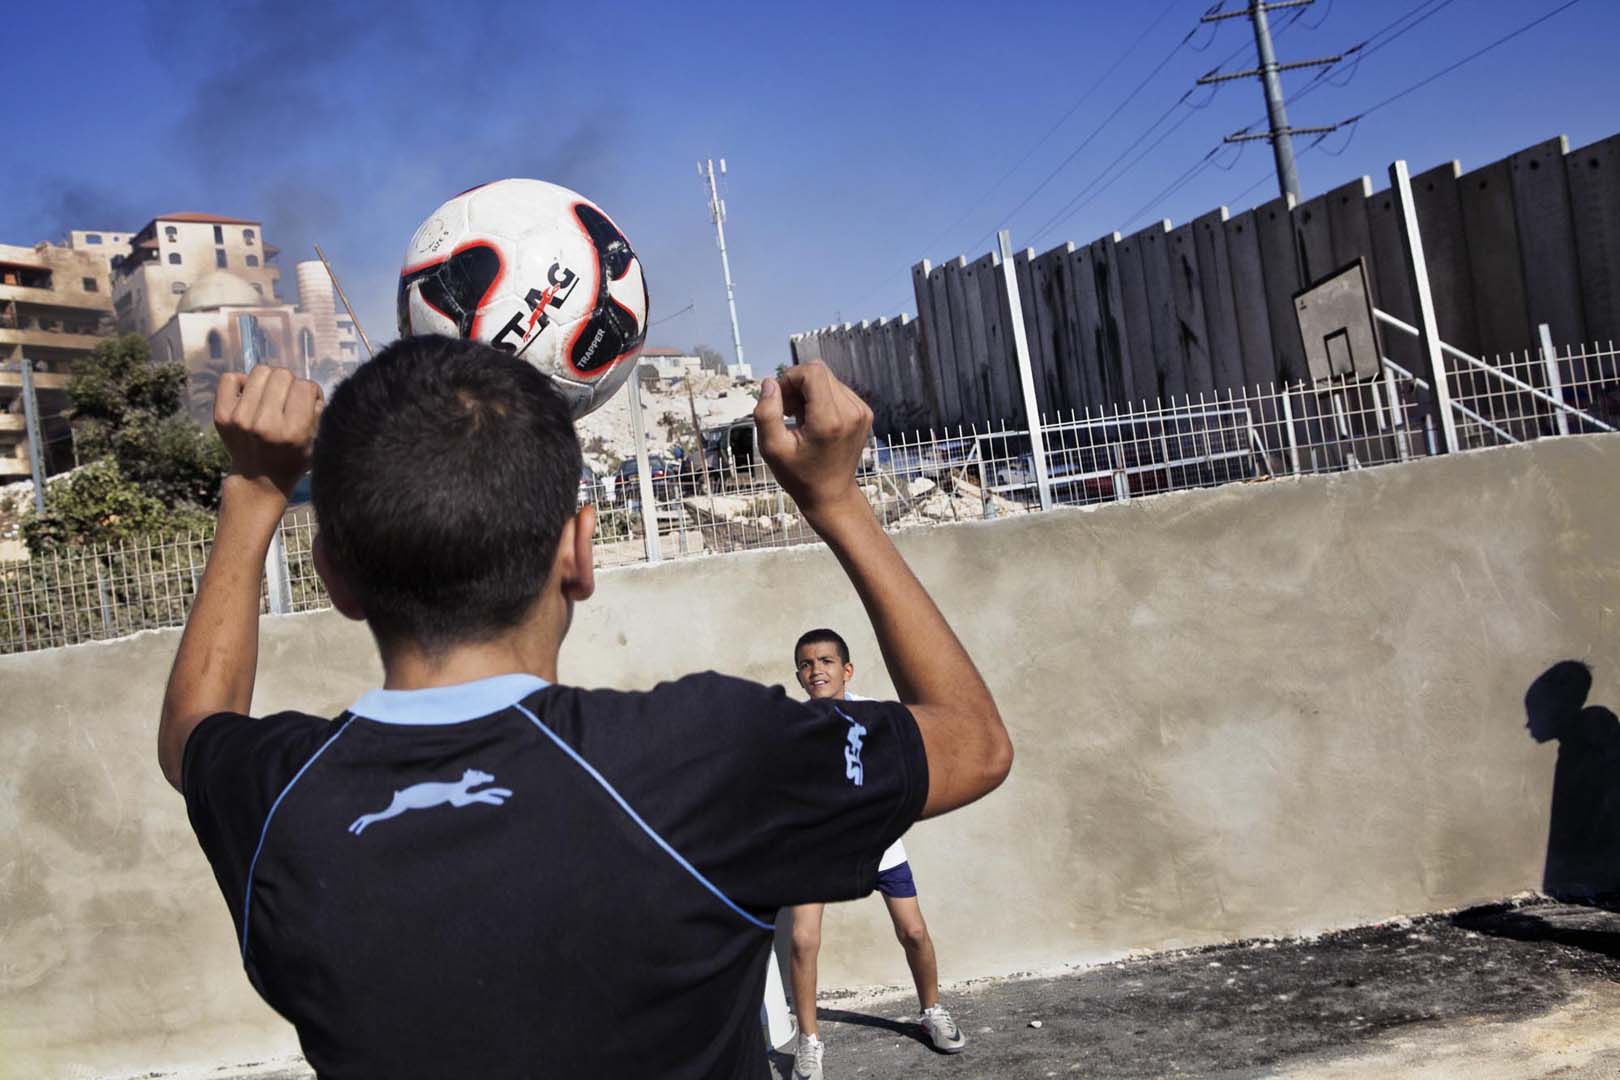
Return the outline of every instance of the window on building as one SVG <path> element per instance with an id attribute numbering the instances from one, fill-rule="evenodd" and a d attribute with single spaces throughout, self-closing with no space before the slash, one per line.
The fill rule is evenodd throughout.
<path id="1" fill-rule="evenodd" d="M 211 330 L 207 336 L 207 346 L 210 359 L 218 360 L 223 358 L 223 342 L 219 332 Z"/>
<path id="2" fill-rule="evenodd" d="M 178 237 L 178 230 L 176 226 L 171 225 L 165 227 L 165 233 L 166 239 L 170 242 L 176 241 Z"/>
<path id="3" fill-rule="evenodd" d="M 243 229 L 243 237 L 244 243 L 250 245 L 255 243 L 255 231 L 252 229 Z"/>
<path id="4" fill-rule="evenodd" d="M 85 292 L 98 292 L 99 288 L 97 280 L 92 277 L 87 277 L 82 279 L 82 285 Z"/>
<path id="5" fill-rule="evenodd" d="M 248 254 L 245 258 L 246 265 L 249 267 L 257 267 L 261 264 L 258 256 L 253 254 Z"/>
<path id="6" fill-rule="evenodd" d="M 164 354 L 166 363 L 171 363 L 175 360 L 173 343 L 165 338 L 164 345 Z"/>
<path id="7" fill-rule="evenodd" d="M 168 256 L 168 263 L 172 265 L 177 265 L 181 264 L 182 260 L 180 253 L 176 252 L 171 252 Z"/>
<path id="8" fill-rule="evenodd" d="M 300 334 L 300 341 L 302 356 L 306 360 L 314 358 L 315 345 L 313 334 L 307 329 L 303 329 Z"/>
<path id="9" fill-rule="evenodd" d="M 186 283 L 177 281 L 172 283 L 171 284 L 171 292 L 176 295 L 183 294 L 187 289 Z"/>
<path id="10" fill-rule="evenodd" d="M 258 282 L 252 282 L 252 286 L 255 292 L 262 297 L 264 292 L 262 284 Z"/>
<path id="11" fill-rule="evenodd" d="M 223 269 L 228 265 L 226 253 L 224 249 L 216 249 L 216 266 Z"/>
<path id="12" fill-rule="evenodd" d="M 86 244 L 93 245 L 101 245 L 103 241 L 101 234 L 90 233 L 85 236 Z"/>
<path id="13" fill-rule="evenodd" d="M 222 226 L 216 225 L 213 227 L 214 241 L 217 244 L 222 244 L 224 241 L 223 231 Z"/>

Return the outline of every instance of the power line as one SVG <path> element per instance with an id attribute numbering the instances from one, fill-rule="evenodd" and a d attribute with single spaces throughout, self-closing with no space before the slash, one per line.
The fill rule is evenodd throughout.
<path id="1" fill-rule="evenodd" d="M 977 210 L 1048 141 L 1119 68 L 1125 61 L 1165 19 L 1180 0 L 1172 0 L 1160 13 L 1116 59 L 1113 63 L 1036 142 L 1029 147 L 1013 166 L 1006 170 L 983 194 L 978 197 L 955 219 L 922 247 L 924 257 L 939 242 L 944 239 Z"/>
<path id="2" fill-rule="evenodd" d="M 991 237 L 1043 190 L 1081 153 L 1094 141 L 1172 60 L 1197 32 L 1196 27 L 1185 35 L 1112 112 L 1094 129 L 1032 190 L 1013 208 L 1001 216 L 996 225 L 967 247 L 972 249 Z M 1155 124 L 1162 122 L 1165 117 L 1161 117 Z"/>
<path id="3" fill-rule="evenodd" d="M 1345 50 L 1343 56 L 1355 68 L 1365 59 L 1411 31 L 1456 0 L 1425 0 L 1420 4 L 1381 27 L 1364 40 Z M 1176 193 L 1209 165 L 1220 146 L 1216 146 L 1180 175 L 1162 194 L 1151 201 L 1128 222 L 1127 226 Z M 1329 67 L 1320 72 L 1292 97 L 1297 102 L 1326 82 L 1331 83 L 1335 67 Z M 1268 177 L 1262 176 L 1224 205 L 1230 205 L 1242 201 Z M 1316 140 L 1297 156 L 1302 157 L 1321 146 L 1328 132 L 1321 132 Z M 1301 9 L 1276 33 L 1278 37 L 1291 26 L 1299 21 L 1305 10 Z M 1266 119 L 1261 115 L 1240 131 L 1245 133 Z"/>
<path id="4" fill-rule="evenodd" d="M 1483 47 L 1456 61 L 1437 72 L 1363 110 L 1342 123 L 1354 123 L 1422 88 L 1534 28 L 1544 22 L 1581 2 L 1581 0 L 1567 0 L 1567 2 Z"/>

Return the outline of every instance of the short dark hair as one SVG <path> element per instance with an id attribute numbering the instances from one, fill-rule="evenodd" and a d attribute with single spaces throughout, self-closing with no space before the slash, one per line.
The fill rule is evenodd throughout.
<path id="1" fill-rule="evenodd" d="M 846 641 L 834 630 L 827 628 L 819 628 L 808 631 L 800 636 L 793 650 L 796 663 L 798 653 L 805 645 L 829 642 L 835 644 L 841 662 L 846 664 L 850 663 L 850 652 Z"/>
<path id="2" fill-rule="evenodd" d="M 338 387 L 320 420 L 311 469 L 312 498 L 324 546 L 335 569 L 354 592 L 379 643 L 407 641 L 434 653 L 458 642 L 484 640 L 521 622 L 548 579 L 564 524 L 575 513 L 582 458 L 567 404 L 555 386 L 533 366 L 479 342 L 426 334 L 399 340 L 381 351 Z"/>

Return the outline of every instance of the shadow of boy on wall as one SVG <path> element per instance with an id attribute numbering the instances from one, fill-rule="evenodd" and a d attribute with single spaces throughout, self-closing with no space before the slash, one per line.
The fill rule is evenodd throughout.
<path id="1" fill-rule="evenodd" d="M 1609 708 L 1585 704 L 1594 679 L 1587 664 L 1569 659 L 1554 665 L 1533 682 L 1524 698 L 1528 732 L 1539 744 L 1555 740 L 1558 744 L 1542 892 L 1561 899 L 1589 900 L 1620 895 L 1620 720 Z"/>

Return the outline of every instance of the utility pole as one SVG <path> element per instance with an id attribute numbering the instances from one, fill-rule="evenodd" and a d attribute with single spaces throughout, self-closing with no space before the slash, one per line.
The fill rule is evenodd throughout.
<path id="1" fill-rule="evenodd" d="M 1268 11 L 1309 6 L 1315 0 L 1278 0 L 1272 3 L 1250 0 L 1246 9 L 1204 15 L 1200 22 L 1211 23 L 1244 16 L 1251 20 L 1257 48 L 1258 68 L 1220 75 L 1212 71 L 1198 80 L 1198 86 L 1258 76 L 1262 80 L 1269 121 L 1269 131 L 1264 134 L 1250 134 L 1244 131 L 1226 137 L 1225 143 L 1237 143 L 1266 138 L 1272 143 L 1280 193 L 1300 202 L 1301 196 L 1291 137 L 1295 134 L 1325 134 L 1337 130 L 1339 125 L 1294 128 L 1289 125 L 1279 73 L 1284 71 L 1333 65 L 1342 60 L 1344 55 L 1281 64 L 1277 62 L 1267 18 Z"/>
<path id="2" fill-rule="evenodd" d="M 730 272 L 723 227 L 726 214 L 725 205 L 718 192 L 714 159 L 708 159 L 698 165 L 699 176 L 706 180 L 711 218 L 715 224 L 726 289 L 734 348 L 735 361 L 740 369 L 745 363 L 734 297 L 734 290 Z M 720 158 L 719 172 L 723 177 L 726 173 L 725 158 Z"/>

